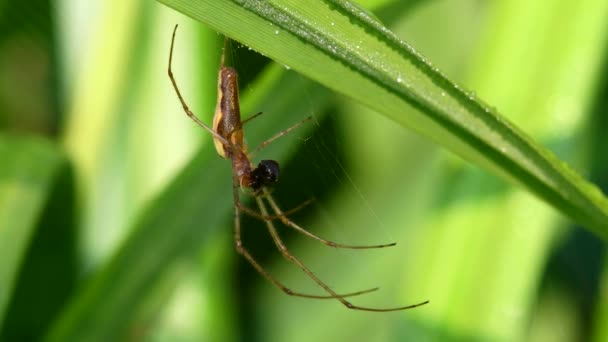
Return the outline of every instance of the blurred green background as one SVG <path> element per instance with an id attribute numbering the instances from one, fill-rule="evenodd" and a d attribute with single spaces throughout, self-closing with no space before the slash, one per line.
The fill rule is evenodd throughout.
<path id="1" fill-rule="evenodd" d="M 240 76 L 243 117 L 262 110 L 266 114 L 247 125 L 247 138 L 251 146 L 311 114 L 314 122 L 269 146 L 259 157 L 278 159 L 282 164 L 282 177 L 274 194 L 286 209 L 314 196 L 316 202 L 293 217 L 318 235 L 344 243 L 371 244 L 397 241 L 397 247 L 366 251 L 334 250 L 285 229 L 280 229 L 292 251 L 339 293 L 380 286 L 381 291 L 352 299 L 358 304 L 379 307 L 406 305 L 429 299 L 431 303 L 415 310 L 380 314 L 347 310 L 337 302 L 288 297 L 268 283 L 234 252 L 232 239 L 230 163 L 215 157 L 210 137 L 185 117 L 165 73 L 172 27 L 179 24 L 173 69 L 188 103 L 204 122 L 210 122 L 216 99 L 216 78 L 223 37 L 159 3 L 147 1 L 0 1 L 0 341 L 69 340 L 244 341 L 608 341 L 608 285 L 604 243 L 539 200 L 348 99 L 341 97 L 242 46 L 230 49 Z M 358 1 L 457 82 L 472 90 L 522 129 L 604 190 L 608 190 L 608 77 L 606 60 L 608 7 L 601 1 L 448 0 Z M 259 221 L 243 218 L 245 242 L 268 269 L 293 289 L 318 293 L 315 284 L 279 256 Z M 103 290 L 113 281 L 115 290 Z"/>

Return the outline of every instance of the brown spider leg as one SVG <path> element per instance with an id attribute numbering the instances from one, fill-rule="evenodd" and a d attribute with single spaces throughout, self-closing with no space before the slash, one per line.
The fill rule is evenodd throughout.
<path id="1" fill-rule="evenodd" d="M 282 211 L 266 188 L 264 188 L 263 191 L 264 196 L 268 201 L 270 205 L 276 214 L 276 215 L 282 222 L 284 224 L 298 231 L 303 234 L 320 242 L 328 246 L 337 248 L 354 249 L 366 249 L 381 248 L 393 246 L 397 245 L 394 241 L 394 243 L 375 245 L 362 246 L 358 245 L 350 245 L 337 243 L 320 237 L 310 232 L 304 228 L 287 218 L 286 214 Z"/>
<path id="2" fill-rule="evenodd" d="M 356 310 L 378 312 L 383 312 L 404 310 L 414 308 L 428 303 L 428 300 L 423 302 L 407 306 L 391 308 L 373 308 L 357 306 L 344 299 L 344 296 L 339 295 L 321 280 L 311 271 L 297 258 L 291 254 L 281 239 L 271 220 L 265 220 L 266 224 L 275 244 L 283 256 L 289 261 L 295 264 L 303 271 L 314 281 L 334 298 L 350 309 Z M 267 216 L 268 212 L 265 205 L 260 197 L 256 197 L 257 202 L 263 215 Z"/>
<path id="3" fill-rule="evenodd" d="M 343 294 L 319 295 L 313 295 L 296 292 L 285 286 L 263 268 L 242 244 L 241 236 L 240 215 L 239 208 L 240 204 L 238 196 L 238 179 L 235 174 L 233 177 L 233 189 L 233 194 L 235 206 L 234 221 L 234 238 L 236 251 L 241 255 L 262 275 L 273 284 L 286 294 L 292 296 L 316 299 L 333 299 L 337 296 L 341 298 L 355 296 L 372 292 L 380 289 L 377 287 L 355 292 Z"/>
<path id="4" fill-rule="evenodd" d="M 230 144 L 227 139 L 226 139 L 220 135 L 211 128 L 205 124 L 190 110 L 183 97 L 179 89 L 171 68 L 172 64 L 172 60 L 173 50 L 176 32 L 178 25 L 176 25 L 173 32 L 170 50 L 169 60 L 168 67 L 168 75 L 185 112 L 194 122 L 200 126 L 205 129 L 216 139 L 217 139 L 227 146 L 231 145 Z"/>
<path id="5" fill-rule="evenodd" d="M 263 112 L 259 112 L 251 116 L 246 119 L 245 119 L 240 123 L 243 125 L 248 122 L 251 121 L 256 118 L 262 114 L 263 114 Z"/>
<path id="6" fill-rule="evenodd" d="M 271 215 L 265 216 L 256 211 L 249 208 L 239 203 L 239 209 L 249 215 L 253 217 L 257 218 L 261 220 L 273 220 L 280 219 L 280 215 Z M 314 199 L 309 199 L 296 207 L 288 210 L 282 213 L 283 215 L 288 216 L 302 209 L 314 201 Z"/>
<path id="7" fill-rule="evenodd" d="M 294 130 L 306 122 L 312 120 L 312 116 L 310 116 L 290 127 L 278 133 L 272 137 L 261 143 L 254 150 L 248 154 L 249 159 L 252 159 L 255 154 L 268 145 L 274 141 Z"/>

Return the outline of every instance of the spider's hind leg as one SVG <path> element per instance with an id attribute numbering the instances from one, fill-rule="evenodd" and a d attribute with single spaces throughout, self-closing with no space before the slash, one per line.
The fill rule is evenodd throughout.
<path id="1" fill-rule="evenodd" d="M 343 244 L 331 241 L 314 234 L 294 222 L 287 217 L 286 212 L 282 211 L 268 190 L 264 188 L 264 196 L 267 200 L 275 213 L 276 218 L 278 218 L 284 224 L 307 236 L 316 240 L 328 246 L 337 248 L 356 249 L 366 249 L 381 248 L 388 247 L 396 245 L 396 243 L 392 243 L 375 245 L 351 245 Z"/>
<path id="2" fill-rule="evenodd" d="M 329 298 L 334 298 L 339 301 L 345 306 L 350 309 L 356 310 L 378 312 L 400 311 L 417 307 L 428 303 L 428 301 L 406 306 L 389 308 L 373 308 L 357 306 L 346 300 L 344 296 L 338 294 L 326 284 L 322 281 L 296 257 L 289 251 L 283 242 L 274 226 L 272 221 L 268 220 L 265 220 L 269 232 L 277 248 L 286 259 L 297 266 L 322 288 L 329 294 Z M 267 209 L 263 202 L 262 198 L 256 197 L 257 202 L 263 215 L 268 215 Z"/>
<path id="3" fill-rule="evenodd" d="M 257 261 L 243 245 L 241 237 L 240 208 L 243 208 L 238 198 L 238 187 L 233 184 L 233 192 L 235 208 L 234 227 L 234 235 L 235 247 L 238 253 L 244 257 L 260 274 L 286 294 L 292 296 L 316 299 L 330 299 L 339 297 L 342 298 L 360 295 L 375 291 L 379 289 L 377 287 L 359 291 L 343 294 L 331 293 L 328 295 L 315 295 L 298 292 L 292 290 L 280 282 L 273 276 L 262 266 Z M 271 221 L 265 220 L 267 222 Z"/>

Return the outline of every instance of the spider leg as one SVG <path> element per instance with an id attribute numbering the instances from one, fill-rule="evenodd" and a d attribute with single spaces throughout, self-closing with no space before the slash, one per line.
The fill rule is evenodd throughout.
<path id="1" fill-rule="evenodd" d="M 177 95 L 187 116 L 192 119 L 195 123 L 206 130 L 216 139 L 217 139 L 227 146 L 231 145 L 228 140 L 221 136 L 211 128 L 204 123 L 190 110 L 181 93 L 179 89 L 171 68 L 172 62 L 173 50 L 176 32 L 178 25 L 176 25 L 173 32 L 171 43 L 169 59 L 168 68 L 168 75 L 171 81 Z"/>
<path id="2" fill-rule="evenodd" d="M 375 291 L 379 289 L 378 287 L 368 289 L 360 291 L 343 294 L 339 294 L 333 293 L 329 295 L 312 295 L 293 291 L 279 281 L 261 266 L 244 246 L 241 237 L 241 232 L 240 213 L 239 209 L 240 205 L 238 190 L 239 186 L 237 175 L 233 175 L 233 197 L 235 205 L 234 220 L 234 238 L 236 251 L 246 259 L 260 274 L 286 294 L 292 296 L 316 299 L 332 299 L 337 297 L 341 298 L 355 296 Z"/>
<path id="3" fill-rule="evenodd" d="M 265 216 L 256 211 L 249 208 L 243 205 L 239 202 L 238 206 L 240 210 L 249 215 L 253 217 L 257 218 L 261 220 L 273 220 L 280 219 L 280 215 L 271 215 Z M 302 209 L 314 201 L 314 199 L 310 199 L 295 207 L 283 212 L 281 215 L 288 216 Z"/>
<path id="4" fill-rule="evenodd" d="M 263 114 L 263 112 L 259 112 L 255 114 L 242 121 L 241 125 L 242 124 L 243 125 L 250 121 L 251 121 L 259 116 Z"/>
<path id="5" fill-rule="evenodd" d="M 261 143 L 251 152 L 247 155 L 251 160 L 255 154 L 268 145 L 274 141 L 294 130 L 306 122 L 312 120 L 312 116 L 310 116 L 290 127 L 278 133 L 272 137 L 266 140 Z"/>
<path id="6" fill-rule="evenodd" d="M 271 220 L 265 220 L 267 227 L 278 249 L 285 258 L 296 265 L 310 277 L 315 282 L 327 292 L 329 293 L 331 298 L 335 298 L 348 308 L 355 310 L 378 312 L 383 312 L 404 310 L 414 308 L 428 303 L 428 301 L 406 306 L 390 308 L 373 308 L 357 306 L 344 299 L 344 297 L 338 294 L 326 284 L 322 281 L 297 258 L 293 255 L 290 252 L 284 244 Z M 257 202 L 263 215 L 268 215 L 268 212 L 262 198 L 256 197 Z"/>
<path id="7" fill-rule="evenodd" d="M 338 243 L 322 238 L 310 232 L 289 219 L 286 215 L 280 208 L 268 190 L 264 188 L 263 193 L 265 197 L 276 214 L 276 215 L 281 222 L 286 225 L 311 238 L 312 238 L 328 246 L 337 248 L 354 249 L 366 249 L 381 248 L 388 247 L 396 245 L 396 243 L 392 243 L 376 245 L 369 245 L 365 246 L 355 245 L 350 245 Z"/>

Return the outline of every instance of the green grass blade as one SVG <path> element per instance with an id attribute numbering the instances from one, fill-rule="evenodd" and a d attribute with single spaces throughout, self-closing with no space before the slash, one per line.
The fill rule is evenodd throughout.
<path id="1" fill-rule="evenodd" d="M 160 0 L 160 1 L 230 37 L 261 52 L 280 63 L 287 65 L 301 73 L 386 115 L 401 124 L 412 128 L 462 156 L 492 170 L 497 174 L 523 186 L 562 212 L 608 240 L 608 201 L 597 188 L 583 179 L 544 147 L 534 142 L 472 94 L 450 81 L 412 48 L 393 34 L 364 11 L 350 2 L 338 0 L 306 2 L 291 0 L 260 1 L 222 0 Z M 412 105 L 419 111 L 407 111 Z"/>
<path id="2" fill-rule="evenodd" d="M 191 250 L 190 241 L 201 241 L 201 235 L 211 236 L 218 227 L 229 199 L 224 193 L 226 184 L 216 180 L 222 178 L 224 169 L 220 166 L 220 160 L 210 158 L 209 149 L 197 156 L 176 181 L 165 192 L 160 200 L 155 201 L 136 226 L 133 233 L 107 266 L 84 289 L 53 328 L 49 337 L 51 341 L 82 340 L 95 341 L 114 340 L 124 333 L 124 327 L 137 312 L 137 304 L 141 302 L 140 294 L 145 292 L 155 284 L 159 284 L 163 269 L 170 269 L 184 250 Z M 218 196 L 215 200 L 210 194 Z"/>
<path id="3" fill-rule="evenodd" d="M 600 281 L 600 288 L 598 292 L 599 296 L 597 303 L 597 307 L 595 309 L 593 321 L 594 326 L 593 337 L 592 341 L 599 342 L 608 340 L 608 268 L 604 267 L 602 278 Z"/>
<path id="4" fill-rule="evenodd" d="M 59 169 L 65 165 L 65 159 L 61 153 L 47 142 L 38 138 L 28 138 L 0 135 L 0 154 L 2 161 L 0 168 L 0 328 L 2 325 L 3 317 L 8 306 L 18 273 L 48 196 Z"/>

